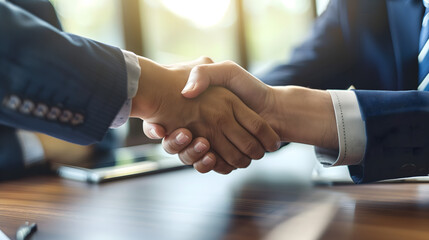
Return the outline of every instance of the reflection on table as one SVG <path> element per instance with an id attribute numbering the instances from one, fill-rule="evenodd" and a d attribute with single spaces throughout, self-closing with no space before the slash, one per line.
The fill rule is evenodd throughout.
<path id="1" fill-rule="evenodd" d="M 311 179 L 313 173 L 314 157 L 311 147 L 302 145 L 292 145 L 259 161 L 254 162 L 249 169 L 237 171 L 227 176 L 212 174 L 201 175 L 189 169 L 95 185 L 64 180 L 54 176 L 36 177 L 0 183 L 0 228 L 10 237 L 14 236 L 17 227 L 26 221 L 38 222 L 39 230 L 31 239 L 57 240 L 84 239 L 136 239 L 201 240 L 236 239 L 240 240 L 265 239 L 270 240 L 285 239 L 427 239 L 429 232 L 429 185 L 422 183 L 383 183 L 362 185 L 314 183 Z"/>

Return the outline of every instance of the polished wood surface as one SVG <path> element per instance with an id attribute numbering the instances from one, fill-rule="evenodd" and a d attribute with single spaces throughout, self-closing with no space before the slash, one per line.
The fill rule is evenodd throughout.
<path id="1" fill-rule="evenodd" d="M 277 156 L 256 162 L 248 169 L 239 171 L 229 176 L 213 174 L 200 175 L 191 169 L 183 170 L 95 185 L 66 180 L 53 176 L 41 176 L 0 183 L 0 229 L 13 239 L 17 228 L 26 221 L 36 222 L 40 228 L 30 239 L 59 240 L 113 239 L 194 240 L 241 239 L 245 240 L 264 239 L 429 239 L 429 184 L 421 183 L 382 183 L 363 185 L 318 185 L 311 181 L 308 175 L 311 168 L 306 167 L 299 169 L 290 163 L 302 161 L 298 159 L 284 159 Z"/>

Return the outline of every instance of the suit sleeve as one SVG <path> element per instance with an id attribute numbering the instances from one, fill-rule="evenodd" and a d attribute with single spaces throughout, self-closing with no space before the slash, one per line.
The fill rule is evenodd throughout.
<path id="1" fill-rule="evenodd" d="M 13 178 L 21 176 L 24 172 L 24 162 L 19 160 L 23 159 L 22 152 L 16 133 L 16 129 L 0 125 L 0 180 Z"/>
<path id="2" fill-rule="evenodd" d="M 349 166 L 350 173 L 353 179 L 356 183 L 360 183 L 376 181 L 387 179 L 428 175 L 429 171 L 428 161 L 429 151 L 429 140 L 428 136 L 429 128 L 429 92 L 413 91 L 362 91 L 355 91 L 357 97 L 364 122 L 366 127 L 367 141 L 366 149 L 363 161 L 361 165 L 353 166 Z"/>
<path id="3" fill-rule="evenodd" d="M 127 99 L 127 74 L 123 55 L 120 49 L 68 33 L 63 32 L 32 14 L 10 3 L 0 2 L 0 15 L 2 19 L 0 23 L 0 86 L 0 123 L 11 127 L 42 132 L 64 140 L 80 144 L 89 144 L 102 139 L 119 110 Z"/>
<path id="4" fill-rule="evenodd" d="M 270 85 L 277 86 L 292 85 L 296 85 L 320 89 L 345 89 L 350 86 L 350 82 L 347 82 L 349 78 L 344 77 L 352 63 L 350 47 L 347 46 L 347 31 L 348 19 L 347 8 L 343 6 L 347 1 L 332 0 L 328 6 L 327 10 L 316 20 L 310 35 L 302 44 L 293 51 L 290 61 L 288 63 L 277 66 L 264 75 L 260 76 L 261 80 Z"/>

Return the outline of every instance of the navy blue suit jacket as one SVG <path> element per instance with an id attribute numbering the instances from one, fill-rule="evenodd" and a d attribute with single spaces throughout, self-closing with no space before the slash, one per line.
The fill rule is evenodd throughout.
<path id="1" fill-rule="evenodd" d="M 421 0 L 332 0 L 326 11 L 319 17 L 309 38 L 295 50 L 290 62 L 276 67 L 261 79 L 272 85 L 298 85 L 322 89 L 346 89 L 352 84 L 358 89 L 356 93 L 366 128 L 367 138 L 367 147 L 362 165 L 350 166 L 349 170 L 354 181 L 358 183 L 410 176 L 427 175 L 429 171 L 429 93 L 414 91 L 418 85 L 418 57 L 419 36 L 424 9 Z"/>
<path id="2" fill-rule="evenodd" d="M 46 0 L 13 0 L 6 2 L 0 2 L 0 131 L 0 178 L 23 167 L 21 152 L 15 133 L 15 129 L 26 129 L 45 133 L 61 139 L 80 144 L 88 144 L 101 140 L 106 133 L 112 121 L 127 98 L 127 76 L 123 54 L 120 49 L 91 40 L 61 31 L 61 27 L 52 5 Z M 21 106 L 26 101 L 34 104 L 34 110 L 39 105 L 45 107 L 45 114 L 41 116 L 21 109 L 19 104 L 13 108 L 10 104 L 11 97 L 19 97 Z M 77 124 L 72 124 L 71 120 L 61 121 L 59 117 L 50 118 L 46 117 L 52 109 L 73 114 L 69 116 L 65 115 L 65 119 L 75 116 L 82 117 Z"/>

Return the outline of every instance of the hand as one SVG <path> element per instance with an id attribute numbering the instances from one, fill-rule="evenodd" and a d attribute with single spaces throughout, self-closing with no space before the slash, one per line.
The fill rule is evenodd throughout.
<path id="1" fill-rule="evenodd" d="M 214 169 L 214 167 L 216 164 L 216 158 L 213 153 L 209 152 L 210 148 L 210 144 L 207 139 L 200 137 L 193 139 L 192 133 L 188 129 L 182 128 L 175 130 L 174 132 L 167 136 L 163 133 L 165 131 L 161 125 L 144 122 L 143 127 L 145 133 L 149 138 L 156 139 L 163 139 L 162 144 L 165 151 L 171 154 L 178 154 L 182 162 L 188 165 L 193 165 L 194 168 L 201 173 L 206 173 Z"/>
<path id="2" fill-rule="evenodd" d="M 258 159 L 264 155 L 265 150 L 272 151 L 277 149 L 279 138 L 264 120 L 246 106 L 232 93 L 222 88 L 211 88 L 196 99 L 187 99 L 181 96 L 180 92 L 189 76 L 190 69 L 183 68 L 171 69 L 161 66 L 145 58 L 140 58 L 142 71 L 139 90 L 136 96 L 133 100 L 131 116 L 141 118 L 149 122 L 155 122 L 165 127 L 165 135 L 170 134 L 179 127 L 187 127 L 194 135 L 207 138 L 211 144 L 213 155 L 216 159 L 214 170 L 221 173 L 228 173 L 237 168 L 248 167 L 251 158 Z"/>
<path id="3" fill-rule="evenodd" d="M 338 148 L 337 132 L 334 111 L 329 92 L 294 86 L 278 87 L 272 87 L 265 84 L 235 63 L 231 61 L 227 61 L 222 63 L 209 64 L 196 66 L 192 70 L 187 84 L 181 93 L 186 97 L 191 98 L 196 97 L 203 92 L 210 86 L 223 86 L 235 93 L 244 102 L 257 113 L 267 120 L 283 141 L 304 143 L 333 149 Z"/>
<path id="4" fill-rule="evenodd" d="M 267 120 L 283 141 L 289 141 L 305 143 L 323 147 L 337 149 L 338 145 L 337 133 L 333 108 L 329 93 L 325 91 L 321 91 L 297 87 L 278 87 L 274 88 L 266 85 L 236 64 L 232 62 L 229 61 L 221 63 L 197 66 L 192 70 L 187 84 L 182 92 L 185 97 L 193 98 L 205 91 L 211 85 L 218 85 L 223 86 L 234 92 L 238 96 L 250 107 Z M 179 146 L 169 139 L 165 139 L 166 144 L 177 151 L 191 151 L 190 147 Z M 191 157 L 186 160 L 197 163 L 200 159 Z"/>
<path id="5" fill-rule="evenodd" d="M 193 165 L 194 168 L 201 173 L 206 173 L 214 169 L 216 162 L 216 158 L 213 153 L 209 152 L 210 148 L 210 144 L 207 139 L 200 137 L 193 139 L 192 133 L 188 129 L 182 128 L 176 130 L 169 135 L 165 135 L 165 130 L 161 125 L 144 121 L 143 124 L 143 130 L 146 136 L 152 139 L 162 139 L 162 144 L 165 151 L 171 154 L 178 154 L 182 162 L 187 165 Z M 188 62 L 178 63 L 171 65 L 164 65 L 164 67 L 171 69 L 176 69 L 181 68 L 190 72 L 192 68 L 198 65 L 214 63 L 212 59 L 208 57 L 202 57 Z M 198 162 L 192 161 L 192 159 L 198 159 Z"/>

